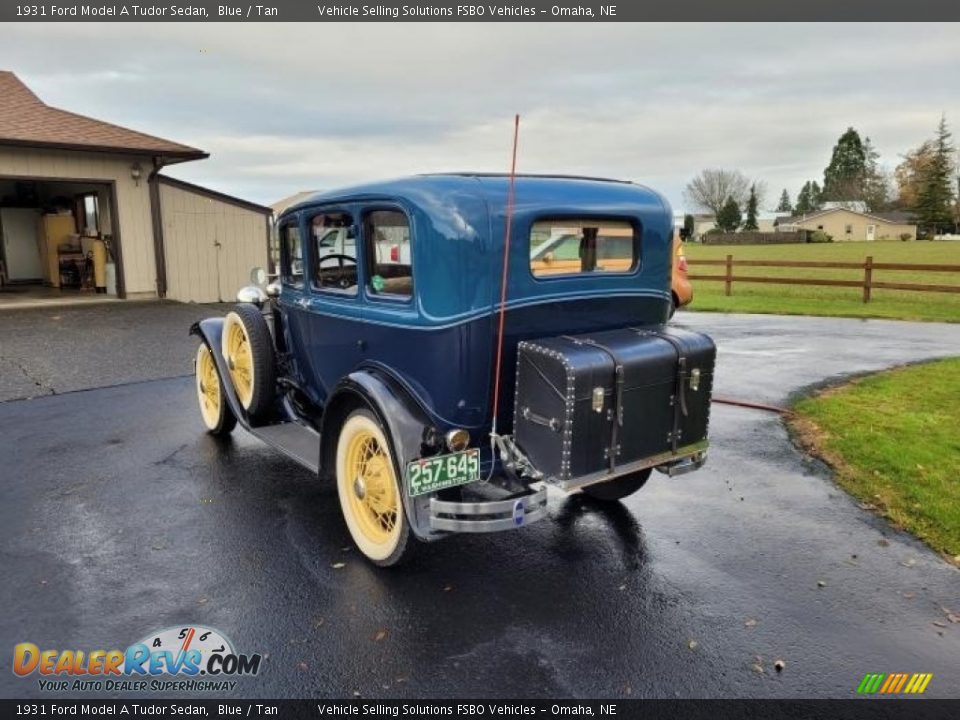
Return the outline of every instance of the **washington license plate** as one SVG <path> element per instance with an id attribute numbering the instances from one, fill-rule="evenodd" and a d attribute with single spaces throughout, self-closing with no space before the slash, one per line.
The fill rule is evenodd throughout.
<path id="1" fill-rule="evenodd" d="M 406 473 L 408 491 L 410 496 L 417 496 L 468 483 L 478 480 L 480 473 L 480 451 L 476 448 L 460 452 L 415 460 L 407 464 Z"/>

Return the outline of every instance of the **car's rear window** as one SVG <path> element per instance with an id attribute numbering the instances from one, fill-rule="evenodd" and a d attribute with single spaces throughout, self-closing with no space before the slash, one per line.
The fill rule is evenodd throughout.
<path id="1" fill-rule="evenodd" d="M 594 273 L 628 273 L 637 266 L 639 242 L 637 229 L 630 222 L 613 220 L 576 219 L 539 220 L 532 225 L 530 236 L 530 269 L 535 277 L 545 277 Z"/>

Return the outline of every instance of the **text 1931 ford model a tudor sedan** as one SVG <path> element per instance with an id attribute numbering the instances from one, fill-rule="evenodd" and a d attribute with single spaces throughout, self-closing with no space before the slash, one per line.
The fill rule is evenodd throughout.
<path id="1" fill-rule="evenodd" d="M 377 565 L 395 564 L 418 543 L 451 533 L 494 531 L 522 526 L 546 516 L 548 484 L 568 492 L 580 490 L 602 500 L 617 500 L 641 488 L 654 468 L 675 476 L 704 464 L 715 348 L 709 337 L 664 325 L 671 310 L 672 213 L 662 196 L 632 183 L 584 178 L 461 174 L 420 176 L 319 194 L 285 211 L 279 218 L 280 276 L 263 289 L 246 287 L 227 318 L 208 318 L 191 328 L 202 339 L 195 366 L 202 419 L 211 434 L 228 434 L 239 420 L 247 430 L 337 486 L 344 519 L 358 548 Z M 578 258 L 554 261 L 538 247 L 571 233 L 579 237 Z"/>

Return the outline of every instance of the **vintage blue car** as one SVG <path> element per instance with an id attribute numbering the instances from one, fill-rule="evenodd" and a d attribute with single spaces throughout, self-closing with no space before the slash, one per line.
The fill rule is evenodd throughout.
<path id="1" fill-rule="evenodd" d="M 238 421 L 251 433 L 337 486 L 345 523 L 358 548 L 376 565 L 396 564 L 421 543 L 457 532 L 488 532 L 520 527 L 547 516 L 547 487 L 615 501 L 641 488 L 654 468 L 673 476 L 700 467 L 705 460 L 715 347 L 708 337 L 666 325 L 671 308 L 672 212 L 658 193 L 630 182 L 561 176 L 509 176 L 466 173 L 418 176 L 318 194 L 286 210 L 277 220 L 280 253 L 277 279 L 241 290 L 237 306 L 223 318 L 204 319 L 190 330 L 201 338 L 196 361 L 196 385 L 203 422 L 210 434 L 227 435 Z M 536 249 L 564 237 L 563 257 Z"/>

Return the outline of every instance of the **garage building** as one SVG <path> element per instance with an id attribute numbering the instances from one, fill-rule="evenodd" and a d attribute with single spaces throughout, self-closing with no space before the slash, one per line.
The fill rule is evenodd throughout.
<path id="1" fill-rule="evenodd" d="M 78 299 L 95 295 L 123 298 L 162 298 L 198 302 L 229 301 L 248 280 L 251 267 L 266 266 L 271 209 L 162 175 L 163 167 L 209 157 L 202 150 L 48 106 L 11 72 L 0 71 L 0 294 L 0 305 L 15 297 Z"/>

